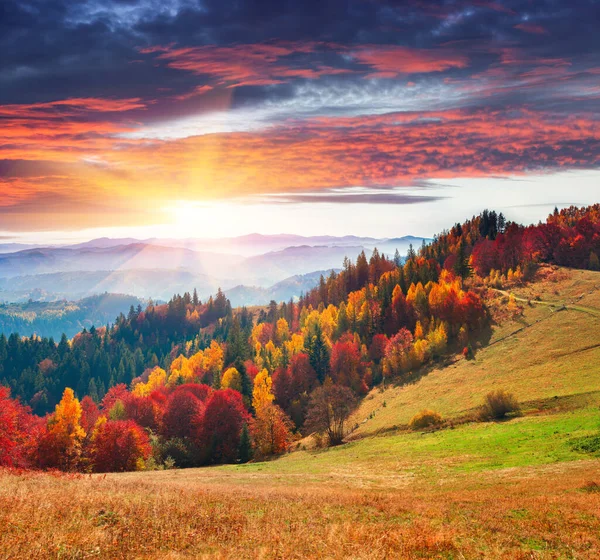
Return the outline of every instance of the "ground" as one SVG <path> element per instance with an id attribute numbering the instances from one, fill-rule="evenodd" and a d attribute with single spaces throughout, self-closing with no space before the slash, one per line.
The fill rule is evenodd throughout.
<path id="1" fill-rule="evenodd" d="M 299 449 L 273 461 L 237 466 L 90 476 L 0 472 L 0 558 L 456 558 L 600 558 L 600 452 L 592 448 L 583 453 L 580 443 L 600 430 L 600 319 L 593 312 L 600 310 L 600 273 L 544 269 L 541 281 L 532 286 L 508 290 L 523 301 L 524 315 L 495 328 L 490 345 L 478 350 L 474 361 L 459 359 L 454 363 L 435 367 L 407 386 L 377 389 L 365 398 L 354 418 L 350 443 L 331 449 Z M 493 387 L 511 390 L 522 404 L 523 416 L 499 422 L 464 422 Z M 434 408 L 448 420 L 448 427 L 433 432 L 411 432 L 405 428 L 412 415 L 423 408 Z"/>

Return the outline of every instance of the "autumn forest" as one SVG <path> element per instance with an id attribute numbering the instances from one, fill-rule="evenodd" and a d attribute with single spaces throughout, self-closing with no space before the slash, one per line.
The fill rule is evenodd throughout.
<path id="1" fill-rule="evenodd" d="M 390 382 L 401 385 L 416 378 L 424 368 L 458 354 L 471 358 L 486 341 L 495 318 L 487 303 L 495 290 L 528 282 L 542 263 L 595 271 L 600 269 L 600 205 L 581 208 L 572 207 L 552 213 L 544 223 L 526 227 L 507 221 L 501 213 L 486 211 L 438 235 L 431 244 L 409 250 L 408 255 L 382 255 L 376 249 L 368 260 L 363 252 L 354 263 L 346 259 L 340 272 L 334 272 L 298 299 L 262 307 L 233 309 L 221 291 L 206 301 L 200 301 L 194 290 L 173 297 L 167 304 L 132 307 L 127 315 L 120 315 L 113 324 L 81 331 L 72 339 L 21 338 L 17 333 L 0 337 L 0 466 L 22 469 L 46 469 L 73 472 L 114 472 L 246 462 L 286 453 L 309 434 L 322 434 L 330 446 L 341 443 L 351 427 L 347 421 L 360 399 L 373 388 Z"/>

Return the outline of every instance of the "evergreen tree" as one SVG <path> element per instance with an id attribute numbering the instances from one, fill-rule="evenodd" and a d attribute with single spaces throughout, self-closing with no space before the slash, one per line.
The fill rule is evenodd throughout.
<path id="1" fill-rule="evenodd" d="M 464 279 L 471 275 L 471 269 L 468 262 L 468 258 L 466 254 L 465 247 L 462 239 L 459 243 L 456 258 L 454 265 L 454 270 L 456 275 Z"/>
<path id="2" fill-rule="evenodd" d="M 252 445 L 249 431 L 247 423 L 244 423 L 241 431 L 239 447 L 238 454 L 238 459 L 240 463 L 246 463 L 252 459 L 253 453 Z"/>
<path id="3" fill-rule="evenodd" d="M 310 363 L 317 374 L 319 381 L 323 382 L 329 370 L 329 352 L 324 340 L 320 325 L 317 324 L 314 333 L 310 337 L 307 349 Z"/>

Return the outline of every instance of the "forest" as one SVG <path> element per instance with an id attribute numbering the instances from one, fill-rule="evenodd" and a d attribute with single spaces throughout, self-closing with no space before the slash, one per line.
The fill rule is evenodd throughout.
<path id="1" fill-rule="evenodd" d="M 98 294 L 75 301 L 60 300 L 56 301 L 30 301 L 22 303 L 0 303 L 0 332 L 8 336 L 12 333 L 19 333 L 28 334 L 33 332 L 59 339 L 63 333 L 70 339 L 84 328 L 89 328 L 93 325 L 105 325 L 113 321 L 120 313 L 129 309 L 131 305 L 137 306 L 143 303 L 138 297 L 111 293 Z"/>
<path id="2" fill-rule="evenodd" d="M 408 381 L 422 366 L 454 353 L 472 354 L 474 346 L 493 320 L 486 304 L 486 292 L 507 282 L 527 282 L 540 262 L 598 271 L 600 250 L 600 204 L 584 208 L 571 207 L 551 214 L 544 223 L 526 227 L 505 220 L 504 215 L 489 210 L 438 235 L 431 244 L 410 251 L 404 260 L 399 254 L 388 257 L 375 250 L 369 260 L 362 252 L 354 263 L 346 259 L 339 274 L 334 272 L 297 301 L 274 303 L 258 310 L 233 309 L 222 292 L 202 303 L 195 292 L 176 295 L 165 305 L 132 306 L 127 315 L 121 314 L 112 325 L 82 330 L 69 341 L 64 334 L 59 341 L 38 337 L 0 336 L 0 466 L 88 472 L 108 472 L 242 462 L 284 453 L 295 441 L 312 432 L 323 433 L 331 445 L 342 442 L 345 422 L 358 399 L 379 383 Z"/>

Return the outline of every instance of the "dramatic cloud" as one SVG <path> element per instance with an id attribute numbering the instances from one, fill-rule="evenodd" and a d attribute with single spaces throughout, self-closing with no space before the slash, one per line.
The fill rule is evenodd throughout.
<path id="1" fill-rule="evenodd" d="M 5 228 L 35 227 L 54 212 L 60 212 L 66 228 L 88 223 L 151 223 L 170 199 L 209 201 L 254 197 L 268 203 L 409 204 L 440 199 L 438 195 L 402 193 L 402 188 L 437 179 L 509 176 L 600 167 L 600 37 L 597 32 L 600 4 L 592 0 L 557 2 L 549 0 L 443 0 L 439 2 L 376 0 L 307 0 L 303 3 L 200 0 L 84 0 L 6 0 L 0 7 L 0 209 Z"/>

